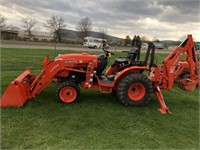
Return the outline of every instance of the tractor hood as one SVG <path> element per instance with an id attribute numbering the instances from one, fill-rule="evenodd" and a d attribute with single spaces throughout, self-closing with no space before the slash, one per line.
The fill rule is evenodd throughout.
<path id="1" fill-rule="evenodd" d="M 98 56 L 86 53 L 76 53 L 72 54 L 65 54 L 61 55 L 63 54 L 57 56 L 55 59 L 56 60 L 54 61 L 59 60 L 65 61 L 66 64 L 86 64 L 90 62 L 95 62 L 95 66 L 93 67 L 97 67 L 98 60 Z"/>

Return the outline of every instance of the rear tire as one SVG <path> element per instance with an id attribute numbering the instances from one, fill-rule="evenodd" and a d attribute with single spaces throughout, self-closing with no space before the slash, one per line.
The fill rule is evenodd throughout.
<path id="1" fill-rule="evenodd" d="M 153 91 L 153 88 L 152 83 L 145 74 L 133 73 L 131 74 L 127 75 L 122 78 L 117 86 L 117 96 L 120 102 L 124 104 L 124 105 L 137 106 L 144 106 L 148 104 L 150 100 L 150 95 Z"/>
<path id="2" fill-rule="evenodd" d="M 57 88 L 56 95 L 57 99 L 62 102 L 65 103 L 69 103 L 78 102 L 79 100 L 80 93 L 80 89 L 78 85 L 73 82 L 68 81 L 66 82 L 61 83 L 61 85 Z"/>

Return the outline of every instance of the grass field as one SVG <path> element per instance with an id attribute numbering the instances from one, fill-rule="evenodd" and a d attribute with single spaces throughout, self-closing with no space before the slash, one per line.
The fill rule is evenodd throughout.
<path id="1" fill-rule="evenodd" d="M 199 94 L 198 89 L 190 93 L 181 90 L 175 86 L 172 90 L 163 92 L 167 105 L 173 113 L 172 115 L 161 115 L 157 110 L 159 106 L 154 95 L 152 94 L 150 103 L 145 107 L 140 108 L 136 107 L 126 107 L 120 104 L 114 95 L 109 95 L 101 94 L 97 91 L 81 91 L 81 102 L 69 105 L 60 103 L 55 97 L 56 86 L 53 83 L 33 99 L 29 101 L 21 108 L 1 108 L 1 148 L 4 149 L 199 149 Z M 33 73 L 38 74 L 41 69 L 44 56 L 47 55 L 52 59 L 59 54 L 66 53 L 72 53 L 73 51 L 17 49 L 1 49 L 1 94 L 5 90 L 8 84 L 25 70 L 26 67 L 33 66 Z M 165 58 L 167 54 L 157 54 L 156 56 L 160 63 Z M 116 53 L 115 58 L 123 54 Z"/>

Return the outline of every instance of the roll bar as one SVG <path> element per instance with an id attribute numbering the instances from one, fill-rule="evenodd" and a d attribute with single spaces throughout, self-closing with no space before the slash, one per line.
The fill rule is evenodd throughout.
<path id="1" fill-rule="evenodd" d="M 148 47 L 144 61 L 146 65 L 149 58 L 150 52 L 151 52 L 150 64 L 149 67 L 152 67 L 154 63 L 155 53 L 155 45 L 151 42 L 149 42 L 148 45 Z"/>

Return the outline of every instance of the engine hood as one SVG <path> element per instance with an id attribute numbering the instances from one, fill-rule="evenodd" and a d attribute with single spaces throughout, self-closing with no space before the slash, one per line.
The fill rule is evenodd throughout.
<path id="1" fill-rule="evenodd" d="M 65 61 L 66 64 L 72 64 L 70 65 L 77 64 L 88 64 L 90 62 L 95 62 L 95 66 L 93 67 L 97 67 L 98 60 L 98 56 L 86 53 L 75 53 L 71 54 L 63 54 L 59 55 L 54 59 L 57 60 Z"/>

